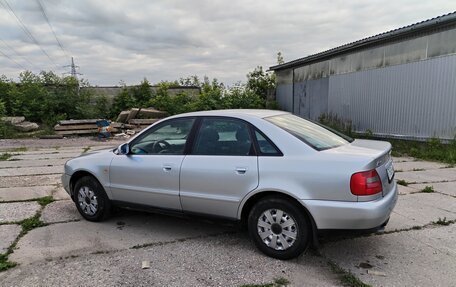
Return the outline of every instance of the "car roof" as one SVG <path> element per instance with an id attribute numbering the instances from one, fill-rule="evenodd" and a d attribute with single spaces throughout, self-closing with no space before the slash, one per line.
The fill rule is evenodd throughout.
<path id="1" fill-rule="evenodd" d="M 277 110 L 255 109 L 228 109 L 226 110 L 217 110 L 203 111 L 193 112 L 176 115 L 174 117 L 189 116 L 228 116 L 241 117 L 249 116 L 253 117 L 262 118 L 284 114 L 288 114 L 288 112 Z"/>

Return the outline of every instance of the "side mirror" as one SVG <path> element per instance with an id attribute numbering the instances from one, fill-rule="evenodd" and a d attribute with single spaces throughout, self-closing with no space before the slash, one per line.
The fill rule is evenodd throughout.
<path id="1" fill-rule="evenodd" d="M 128 143 L 123 143 L 125 144 L 120 145 L 117 150 L 118 150 L 118 154 L 122 155 L 126 155 L 129 154 L 130 150 L 129 145 Z"/>

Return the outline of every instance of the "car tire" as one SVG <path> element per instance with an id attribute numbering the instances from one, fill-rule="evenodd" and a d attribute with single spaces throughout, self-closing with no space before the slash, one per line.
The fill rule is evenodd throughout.
<path id="1" fill-rule="evenodd" d="M 84 176 L 77 181 L 74 187 L 74 200 L 77 208 L 80 213 L 86 220 L 96 222 L 101 221 L 108 218 L 110 214 L 111 210 L 111 203 L 104 189 L 97 179 L 91 176 Z"/>
<path id="2" fill-rule="evenodd" d="M 266 197 L 254 205 L 249 214 L 248 221 L 248 227 L 249 233 L 255 244 L 258 249 L 267 255 L 274 258 L 284 260 L 295 258 L 304 252 L 309 245 L 311 237 L 311 226 L 307 216 L 297 205 L 284 198 L 276 197 Z"/>

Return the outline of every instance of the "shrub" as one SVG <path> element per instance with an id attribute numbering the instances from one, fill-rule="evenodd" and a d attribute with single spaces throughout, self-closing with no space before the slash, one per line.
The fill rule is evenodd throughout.
<path id="1" fill-rule="evenodd" d="M 352 128 L 352 124 L 351 120 L 345 120 L 336 115 L 331 112 L 329 113 L 325 113 L 321 114 L 318 120 L 320 123 L 333 129 L 349 136 L 353 136 Z"/>

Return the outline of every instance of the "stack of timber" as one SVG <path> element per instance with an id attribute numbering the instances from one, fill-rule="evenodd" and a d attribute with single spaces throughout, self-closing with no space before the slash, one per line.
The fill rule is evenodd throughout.
<path id="1" fill-rule="evenodd" d="M 61 121 L 56 125 L 54 127 L 56 134 L 61 135 L 81 135 L 98 134 L 98 128 L 96 122 L 101 119 L 85 119 L 83 120 L 65 120 Z M 111 132 L 118 132 L 121 125 L 117 123 L 111 123 L 112 128 Z"/>
<path id="2" fill-rule="evenodd" d="M 167 116 L 166 112 L 161 111 L 151 108 L 134 108 L 128 111 L 122 111 L 115 122 L 111 122 L 111 133 L 115 133 L 130 130 L 138 132 L 161 119 Z M 68 135 L 94 135 L 98 133 L 98 128 L 96 124 L 100 119 L 85 119 L 81 120 L 63 120 L 53 127 L 57 135 L 67 136 Z"/>
<path id="3" fill-rule="evenodd" d="M 136 131 L 139 131 L 167 116 L 166 112 L 161 111 L 151 108 L 134 108 L 127 111 L 122 111 L 118 116 L 116 122 L 119 123 L 129 125 Z"/>

